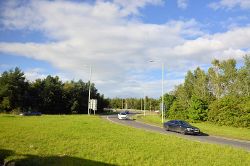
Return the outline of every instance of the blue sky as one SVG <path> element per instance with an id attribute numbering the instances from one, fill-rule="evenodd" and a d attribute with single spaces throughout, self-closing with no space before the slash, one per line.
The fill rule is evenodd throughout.
<path id="1" fill-rule="evenodd" d="M 187 70 L 193 70 L 198 66 L 208 69 L 213 58 L 222 60 L 234 57 L 240 64 L 244 55 L 250 52 L 250 0 L 165 0 L 127 0 L 69 1 L 58 1 L 14 0 L 12 1 L 0 1 L 0 72 L 19 66 L 26 74 L 27 79 L 32 81 L 38 78 L 44 78 L 49 74 L 54 76 L 58 75 L 64 81 L 81 79 L 88 82 L 89 76 L 89 65 L 93 67 L 93 75 L 92 79 L 99 91 L 108 97 L 142 97 L 144 91 L 146 95 L 153 97 L 159 97 L 161 93 L 161 63 L 165 64 L 165 79 L 164 88 L 166 92 L 173 90 L 174 86 L 182 83 Z M 149 63 L 152 59 L 156 63 Z"/>

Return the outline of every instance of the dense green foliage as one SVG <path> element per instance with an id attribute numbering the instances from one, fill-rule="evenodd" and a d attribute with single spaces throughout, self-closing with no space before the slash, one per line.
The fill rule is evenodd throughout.
<path id="1" fill-rule="evenodd" d="M 198 67 L 194 72 L 188 71 L 184 83 L 176 87 L 176 88 L 172 93 L 176 98 L 167 114 L 167 118 L 173 119 L 177 118 L 192 121 L 209 121 L 217 124 L 224 125 L 239 127 L 250 127 L 250 60 L 250 56 L 244 56 L 244 64 L 240 69 L 236 68 L 236 61 L 232 59 L 221 61 L 215 59 L 212 63 L 212 67 L 209 68 L 207 73 Z"/>
<path id="2" fill-rule="evenodd" d="M 25 77 L 23 72 L 19 68 L 15 68 L 15 70 L 11 70 L 3 72 L 0 78 L 0 112 L 9 112 L 13 111 L 15 112 L 38 111 L 42 113 L 49 114 L 60 114 L 83 113 L 87 113 L 88 101 L 88 93 L 89 83 L 85 83 L 80 80 L 76 82 L 75 81 L 65 82 L 60 81 L 59 77 L 57 75 L 56 77 L 48 76 L 44 79 L 38 79 L 33 82 L 28 82 Z M 104 97 L 104 96 L 99 94 L 93 83 L 91 86 L 91 98 L 98 99 L 98 108 L 100 112 L 104 106 L 105 108 L 108 104 Z"/>
<path id="3" fill-rule="evenodd" d="M 208 118 L 209 116 L 209 121 L 224 125 L 233 126 L 249 127 L 250 121 L 250 98 L 248 97 L 244 98 L 240 98 L 233 96 L 226 96 L 222 98 L 213 102 L 209 107 Z"/>
<path id="4" fill-rule="evenodd" d="M 91 165 L 95 166 L 102 165 L 157 165 L 166 165 L 170 166 L 181 165 L 202 165 L 211 166 L 232 165 L 247 166 L 250 162 L 250 153 L 244 150 L 221 145 L 218 145 L 189 140 L 170 135 L 163 135 L 158 133 L 145 131 L 111 123 L 106 120 L 96 116 L 74 115 L 53 115 L 55 116 L 46 115 L 38 117 L 25 117 L 9 115 L 0 115 L 0 165 L 7 162 L 16 162 L 11 165 L 23 165 L 27 166 L 32 165 L 38 166 L 55 165 L 66 166 L 77 165 Z"/>
<path id="5" fill-rule="evenodd" d="M 150 97 L 145 96 L 145 98 L 139 98 L 141 99 L 133 98 L 128 98 L 124 99 L 122 98 L 117 98 L 117 97 L 112 99 L 108 99 L 109 101 L 109 106 L 112 108 L 118 108 L 123 109 L 123 108 L 127 109 L 131 109 L 144 110 L 144 102 L 145 104 L 145 110 L 158 110 L 159 108 L 159 103 L 158 99 L 148 98 Z"/>

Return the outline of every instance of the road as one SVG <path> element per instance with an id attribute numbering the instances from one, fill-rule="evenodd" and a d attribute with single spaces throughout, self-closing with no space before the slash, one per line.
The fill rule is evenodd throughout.
<path id="1" fill-rule="evenodd" d="M 175 136 L 196 141 L 213 143 L 214 144 L 220 144 L 227 145 L 235 147 L 242 148 L 250 152 L 250 141 L 245 141 L 241 140 L 231 139 L 215 136 L 211 136 L 205 135 L 206 134 L 200 136 L 184 135 L 178 133 L 167 131 L 166 131 L 162 128 L 157 126 L 151 125 L 133 120 L 119 120 L 117 117 L 117 115 L 107 115 L 109 116 L 104 116 L 102 117 L 114 123 L 120 124 L 133 127 L 136 128 L 143 129 L 149 131 L 157 132 L 166 135 L 175 135 Z"/>

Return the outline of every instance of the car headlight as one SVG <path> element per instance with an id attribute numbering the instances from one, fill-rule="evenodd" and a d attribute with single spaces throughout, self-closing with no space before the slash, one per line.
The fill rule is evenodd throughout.
<path id="1" fill-rule="evenodd" d="M 187 128 L 187 132 L 188 131 L 194 130 L 191 128 Z"/>

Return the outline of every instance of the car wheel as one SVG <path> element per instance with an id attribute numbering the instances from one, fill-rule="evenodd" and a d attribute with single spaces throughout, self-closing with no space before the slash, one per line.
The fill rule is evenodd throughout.
<path id="1" fill-rule="evenodd" d="M 169 126 L 166 126 L 165 129 L 167 131 L 169 131 Z"/>

